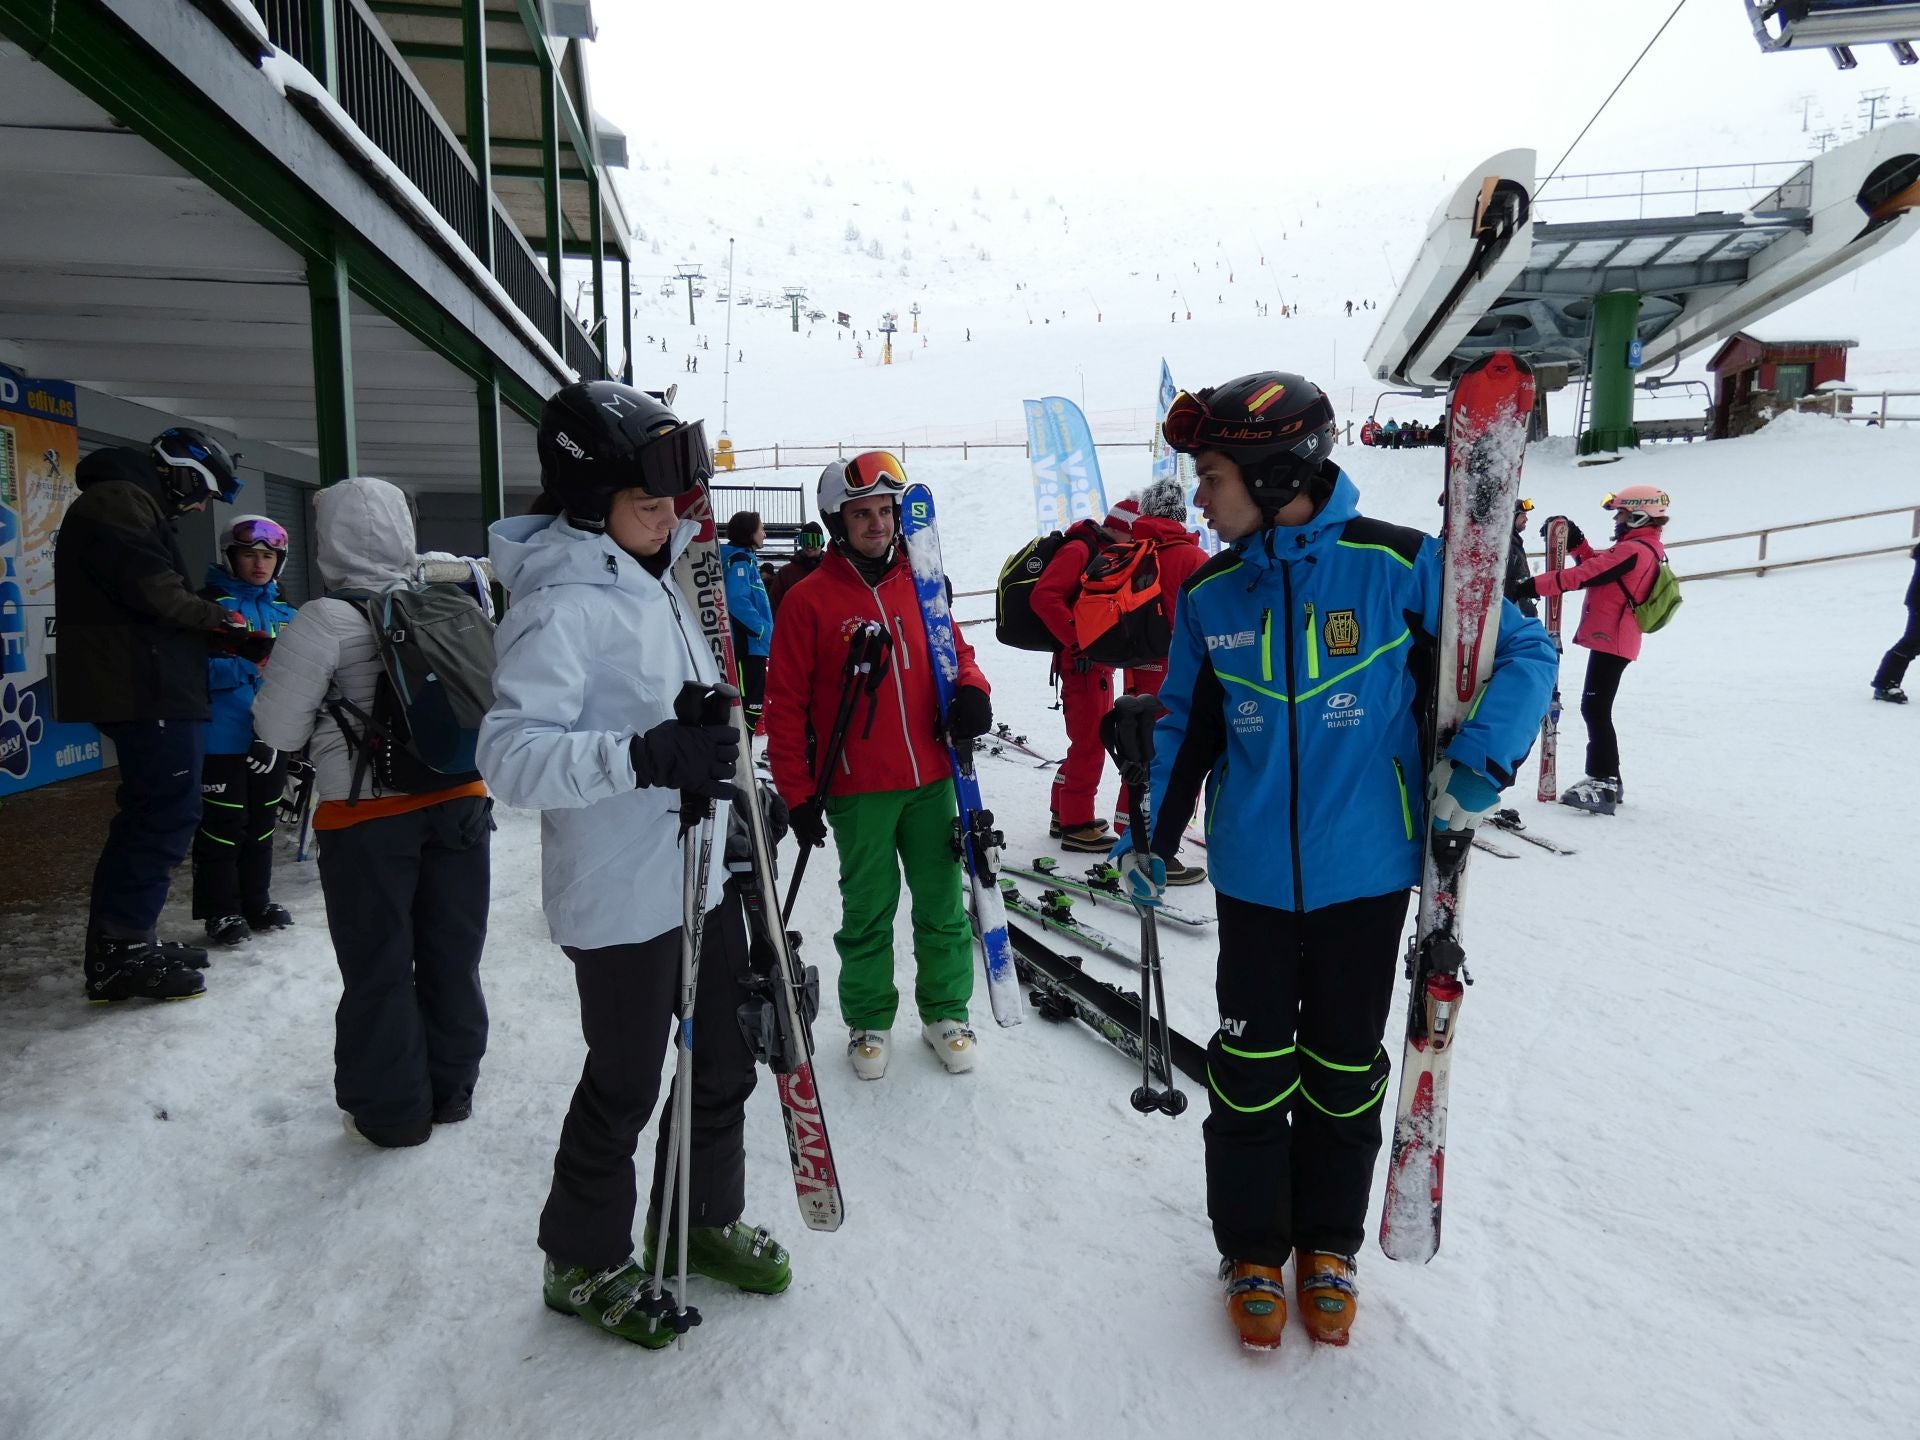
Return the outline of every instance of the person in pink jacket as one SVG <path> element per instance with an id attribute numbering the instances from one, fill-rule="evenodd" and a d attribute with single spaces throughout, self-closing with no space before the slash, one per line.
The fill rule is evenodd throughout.
<path id="1" fill-rule="evenodd" d="M 1597 551 L 1572 521 L 1567 521 L 1570 567 L 1540 574 L 1516 589 L 1515 599 L 1586 591 L 1581 617 L 1573 642 L 1590 650 L 1580 709 L 1587 729 L 1586 777 L 1560 796 L 1561 803 L 1599 814 L 1612 814 L 1623 798 L 1619 746 L 1611 712 L 1626 666 L 1639 656 L 1642 639 L 1634 608 L 1649 597 L 1665 555 L 1661 532 L 1667 523 L 1670 497 L 1653 485 L 1633 485 L 1605 497 L 1602 506 L 1614 514 L 1614 544 Z"/>

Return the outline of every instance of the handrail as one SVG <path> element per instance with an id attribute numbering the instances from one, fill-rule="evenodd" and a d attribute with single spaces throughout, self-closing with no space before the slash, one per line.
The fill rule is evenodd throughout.
<path id="1" fill-rule="evenodd" d="M 1751 573 L 1762 577 L 1770 568 L 1781 568 L 1904 551 L 1920 538 L 1920 503 L 1806 521 L 1784 523 L 1746 531 L 1668 541 L 1663 546 L 1667 551 L 1753 538 L 1759 541 L 1756 565 L 1678 576 L 1684 580 L 1715 578 L 1726 575 Z M 1768 542 L 1771 535 L 1904 514 L 1912 515 L 1909 540 L 1897 545 L 1834 555 L 1791 560 L 1768 560 Z M 1529 559 L 1544 560 L 1544 551 L 1529 551 Z"/>

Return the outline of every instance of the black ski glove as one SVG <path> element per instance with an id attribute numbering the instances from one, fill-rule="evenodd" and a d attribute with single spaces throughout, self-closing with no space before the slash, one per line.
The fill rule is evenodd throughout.
<path id="1" fill-rule="evenodd" d="M 1525 578 L 1515 582 L 1508 588 L 1507 598 L 1516 601 L 1535 600 L 1539 598 L 1535 576 L 1529 575 Z"/>
<path id="2" fill-rule="evenodd" d="M 688 725 L 669 719 L 630 740 L 630 757 L 638 787 L 656 787 L 689 790 L 716 799 L 731 799 L 735 796 L 730 782 L 735 770 L 739 746 L 738 729 L 732 724 Z"/>
<path id="3" fill-rule="evenodd" d="M 963 685 L 956 692 L 949 708 L 947 719 L 948 736 L 955 745 L 968 744 L 991 731 L 993 724 L 991 704 L 987 693 L 976 686 Z"/>
<path id="4" fill-rule="evenodd" d="M 789 808 L 786 803 L 771 786 L 761 782 L 758 787 L 770 843 L 776 845 L 788 834 L 792 824 Z"/>
<path id="5" fill-rule="evenodd" d="M 802 847 L 819 848 L 825 845 L 827 826 L 823 808 L 818 802 L 808 801 L 791 808 L 790 817 L 791 832 Z"/>
<path id="6" fill-rule="evenodd" d="M 1542 534 L 1556 520 L 1562 521 L 1566 527 L 1566 538 L 1568 549 L 1571 550 L 1585 542 L 1585 536 L 1576 522 L 1565 516 L 1550 516 L 1542 527 Z"/>
<path id="7" fill-rule="evenodd" d="M 279 758 L 279 752 L 273 747 L 257 739 L 250 743 L 246 756 L 246 767 L 252 774 L 265 775 L 273 769 Z"/>

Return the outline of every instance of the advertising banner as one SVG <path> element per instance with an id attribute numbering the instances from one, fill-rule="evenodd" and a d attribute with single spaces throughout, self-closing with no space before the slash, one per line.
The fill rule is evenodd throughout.
<path id="1" fill-rule="evenodd" d="M 1077 405 L 1059 396 L 1024 402 L 1027 423 L 1030 461 L 1033 475 L 1038 532 L 1043 535 L 1088 517 L 1099 522 L 1108 512 L 1095 449 L 1086 419 Z"/>
<path id="2" fill-rule="evenodd" d="M 100 768 L 100 736 L 90 724 L 58 724 L 53 719 L 50 671 L 56 642 L 54 619 L 54 548 L 61 519 L 77 494 L 72 477 L 79 458 L 75 387 L 60 382 L 39 380 L 0 364 L 0 797 Z"/>

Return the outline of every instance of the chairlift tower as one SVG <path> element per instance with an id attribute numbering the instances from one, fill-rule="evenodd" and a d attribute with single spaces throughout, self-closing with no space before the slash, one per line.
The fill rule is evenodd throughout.
<path id="1" fill-rule="evenodd" d="M 897 332 L 897 312 L 888 311 L 884 314 L 879 327 L 884 335 L 883 364 L 888 365 L 892 364 L 891 343 L 891 336 Z"/>
<path id="2" fill-rule="evenodd" d="M 706 279 L 698 264 L 680 264 L 675 267 L 677 277 L 686 283 L 688 292 L 688 322 L 690 326 L 696 325 L 694 306 L 694 283 Z"/>
<path id="3" fill-rule="evenodd" d="M 800 326 L 800 303 L 806 299 L 806 293 L 803 287 L 787 287 L 783 293 L 790 306 L 793 333 L 798 333 Z"/>
<path id="4" fill-rule="evenodd" d="M 918 333 L 918 319 L 922 311 L 916 300 L 910 307 L 910 314 L 912 317 L 912 327 L 913 333 Z"/>

